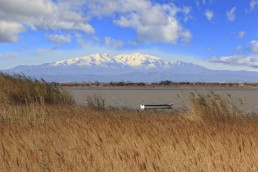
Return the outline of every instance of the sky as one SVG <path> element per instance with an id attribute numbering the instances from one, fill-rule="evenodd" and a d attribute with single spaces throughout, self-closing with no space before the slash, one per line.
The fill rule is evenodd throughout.
<path id="1" fill-rule="evenodd" d="M 118 54 L 138 52 L 156 56 L 166 60 L 177 60 L 198 64 L 211 69 L 258 71 L 258 0 L 107 0 L 10 0 L 0 0 L 0 70 L 11 68 L 20 65 L 35 65 L 52 62 L 75 57 L 85 56 L 97 53 L 105 53 Z"/>

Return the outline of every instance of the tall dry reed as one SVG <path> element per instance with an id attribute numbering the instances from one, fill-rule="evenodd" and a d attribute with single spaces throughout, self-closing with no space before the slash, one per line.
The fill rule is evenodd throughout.
<path id="1" fill-rule="evenodd" d="M 231 106 L 230 103 L 212 94 L 207 95 L 195 94 L 189 99 L 190 105 L 185 111 L 166 113 L 159 111 L 143 111 L 112 109 L 103 109 L 99 110 L 95 108 L 66 104 L 50 104 L 46 101 L 25 103 L 11 104 L 4 103 L 0 104 L 0 171 L 258 171 L 258 118 L 244 113 Z"/>
<path id="2" fill-rule="evenodd" d="M 74 102 L 73 98 L 64 90 L 60 87 L 55 86 L 49 84 L 43 80 L 40 81 L 23 75 L 17 75 L 11 76 L 7 74 L 1 73 L 0 74 L 0 94 L 1 98 L 0 103 L 7 103 L 20 104 L 33 103 L 42 101 L 47 104 L 73 104 Z"/>
<path id="3" fill-rule="evenodd" d="M 191 116 L 201 119 L 207 122 L 230 122 L 239 121 L 243 120 L 243 118 L 250 116 L 244 112 L 234 105 L 230 99 L 227 99 L 223 98 L 219 95 L 211 91 L 209 94 L 191 93 L 190 97 L 189 97 L 187 110 Z"/>

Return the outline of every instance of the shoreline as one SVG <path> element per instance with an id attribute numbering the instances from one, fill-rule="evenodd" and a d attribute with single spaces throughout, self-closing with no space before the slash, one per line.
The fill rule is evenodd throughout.
<path id="1" fill-rule="evenodd" d="M 231 86 L 229 85 L 180 85 L 162 86 L 125 86 L 113 86 L 109 85 L 93 86 L 74 85 L 73 85 L 61 85 L 61 87 L 66 89 L 73 88 L 98 89 L 104 89 L 102 88 L 109 89 L 130 89 L 168 89 L 173 88 L 171 89 L 181 88 L 192 89 L 190 88 L 197 89 L 203 89 L 208 88 L 206 89 L 221 88 L 225 88 L 225 89 L 229 88 L 233 88 L 246 89 L 246 88 L 253 89 L 258 89 L 258 85 L 242 85 L 244 86 L 236 85 Z"/>

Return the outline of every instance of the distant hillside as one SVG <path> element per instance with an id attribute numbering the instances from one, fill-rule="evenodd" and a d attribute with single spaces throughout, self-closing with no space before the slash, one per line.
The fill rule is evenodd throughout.
<path id="1" fill-rule="evenodd" d="M 170 80 L 174 82 L 258 82 L 258 72 L 236 71 L 228 71 L 210 70 L 195 64 L 178 61 L 167 61 L 157 57 L 138 53 L 134 53 L 132 54 L 123 54 L 115 56 L 108 54 L 96 54 L 84 57 L 73 58 L 56 62 L 39 65 L 29 66 L 20 66 L 4 71 L 11 74 L 16 73 L 21 73 L 38 78 L 43 78 L 48 81 L 62 82 L 85 81 L 102 81 L 106 82 L 117 81 L 148 82 L 155 82 L 163 80 Z"/>

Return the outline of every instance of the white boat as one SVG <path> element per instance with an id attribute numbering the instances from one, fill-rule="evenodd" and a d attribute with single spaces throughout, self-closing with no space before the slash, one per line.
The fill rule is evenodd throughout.
<path id="1" fill-rule="evenodd" d="M 140 105 L 141 110 L 148 109 L 172 109 L 173 103 L 169 103 L 171 104 L 152 104 Z"/>

